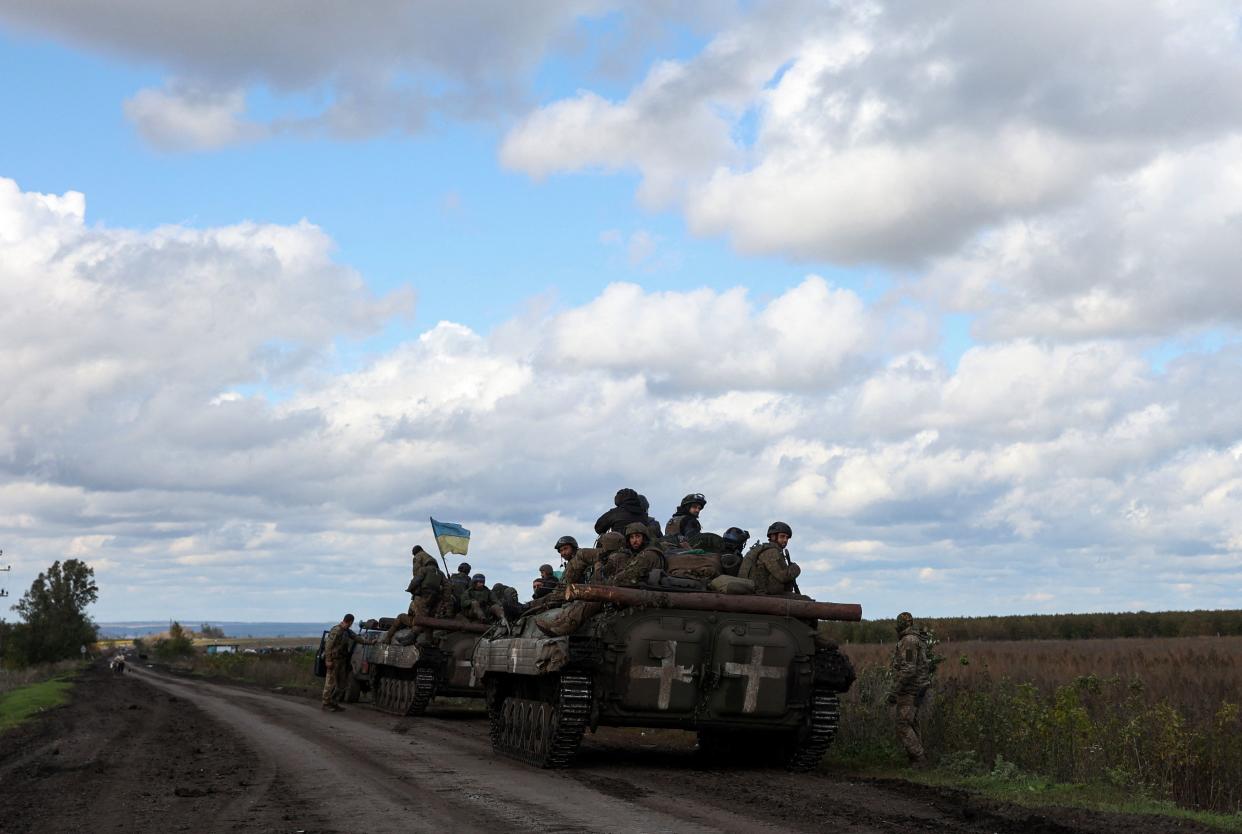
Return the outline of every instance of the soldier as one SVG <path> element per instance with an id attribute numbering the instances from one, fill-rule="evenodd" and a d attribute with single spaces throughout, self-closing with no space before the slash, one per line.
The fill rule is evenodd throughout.
<path id="1" fill-rule="evenodd" d="M 399 614 L 382 638 L 382 642 L 391 643 L 394 635 L 402 627 L 412 627 L 412 618 L 428 616 L 438 600 L 445 578 L 431 555 L 416 545 L 412 552 L 413 556 L 414 573 L 406 589 L 411 596 L 407 614 Z"/>
<path id="2" fill-rule="evenodd" d="M 463 562 L 457 568 L 457 572 L 449 577 L 451 584 L 452 583 L 458 594 L 468 591 L 471 585 L 471 565 Z"/>
<path id="3" fill-rule="evenodd" d="M 538 599 L 554 592 L 558 587 L 559 583 L 550 564 L 544 564 L 539 567 L 540 576 L 533 581 L 533 599 Z"/>
<path id="4" fill-rule="evenodd" d="M 698 517 L 706 504 L 706 498 L 700 493 L 685 495 L 665 527 L 664 535 L 683 543 L 689 543 L 691 539 L 699 534 L 702 528 Z"/>
<path id="5" fill-rule="evenodd" d="M 607 561 L 610 555 L 624 547 L 624 537 L 619 533 L 609 531 L 600 537 L 600 547 L 578 549 L 567 563 L 563 577 L 563 585 L 586 583 L 603 579 L 602 567 Z"/>
<path id="6" fill-rule="evenodd" d="M 915 626 L 912 615 L 908 612 L 902 612 L 897 616 L 896 626 L 899 638 L 894 650 L 891 666 L 892 676 L 892 686 L 887 699 L 888 703 L 895 705 L 896 736 L 905 749 L 910 762 L 914 767 L 922 767 L 926 763 L 924 750 L 917 728 L 918 710 L 931 684 L 931 668 L 925 642 Z"/>
<path id="7" fill-rule="evenodd" d="M 322 709 L 326 711 L 338 712 L 344 709 L 338 705 L 339 690 L 344 688 L 345 680 L 349 672 L 349 657 L 354 643 L 373 644 L 375 639 L 358 636 L 350 629 L 355 619 L 353 614 L 347 612 L 340 623 L 331 628 L 324 640 L 325 681 L 322 697 Z"/>
<path id="8" fill-rule="evenodd" d="M 652 570 L 665 567 L 663 553 L 653 542 L 649 528 L 644 522 L 634 522 L 625 527 L 626 547 L 610 556 L 607 568 L 607 580 L 609 584 L 623 586 L 635 586 L 644 581 Z"/>
<path id="9" fill-rule="evenodd" d="M 649 505 L 644 498 L 631 488 L 623 488 L 617 492 L 614 498 L 614 508 L 602 514 L 596 522 L 594 529 L 600 536 L 609 531 L 623 533 L 626 527 L 633 522 L 640 522 L 646 525 L 654 525 L 653 537 L 659 537 L 658 524 L 647 514 Z"/>
<path id="10" fill-rule="evenodd" d="M 488 623 L 504 618 L 504 612 L 501 606 L 486 585 L 486 579 L 484 574 L 479 573 L 473 576 L 471 586 L 461 597 L 462 612 L 470 619 L 474 621 Z"/>
<path id="11" fill-rule="evenodd" d="M 571 584 L 606 583 L 606 566 L 613 558 L 622 559 L 621 553 L 625 550 L 625 541 L 620 533 L 610 531 L 600 536 L 600 548 L 584 548 L 577 551 L 566 567 L 563 579 L 566 587 Z M 536 626 L 544 633 L 550 636 L 563 636 L 576 631 L 587 619 L 603 610 L 603 604 L 598 602 L 575 600 L 566 604 L 547 620 L 535 619 Z"/>
<path id="12" fill-rule="evenodd" d="M 527 607 L 520 602 L 518 593 L 516 588 L 498 582 L 493 585 L 492 590 L 493 597 L 501 607 L 505 619 L 511 621 L 518 619 Z"/>
<path id="13" fill-rule="evenodd" d="M 788 524 L 778 521 L 768 526 L 768 542 L 758 543 L 751 548 L 743 559 L 738 572 L 738 577 L 752 579 L 757 594 L 784 595 L 800 593 L 796 581 L 800 573 L 800 567 L 791 561 L 786 547 L 792 535 L 792 530 Z"/>

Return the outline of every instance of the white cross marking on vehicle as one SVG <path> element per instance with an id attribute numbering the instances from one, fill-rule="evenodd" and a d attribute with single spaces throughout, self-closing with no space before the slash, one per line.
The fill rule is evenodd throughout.
<path id="1" fill-rule="evenodd" d="M 515 639 L 512 643 L 509 654 L 510 664 L 511 668 L 510 669 L 511 672 L 516 672 L 518 665 L 520 650 L 519 645 Z"/>
<path id="2" fill-rule="evenodd" d="M 774 666 L 766 666 L 762 664 L 765 648 L 756 644 L 752 647 L 750 663 L 725 662 L 724 671 L 727 676 L 747 677 L 747 682 L 744 700 L 743 711 L 747 713 L 754 712 L 757 707 L 757 698 L 760 684 L 763 678 L 775 679 L 784 677 L 784 668 Z"/>
<path id="3" fill-rule="evenodd" d="M 693 666 L 677 666 L 675 662 L 676 641 L 669 641 L 669 652 L 662 658 L 659 666 L 631 666 L 631 677 L 639 679 L 656 679 L 660 681 L 657 705 L 659 710 L 668 710 L 671 698 L 671 690 L 673 682 L 691 683 L 693 679 Z"/>

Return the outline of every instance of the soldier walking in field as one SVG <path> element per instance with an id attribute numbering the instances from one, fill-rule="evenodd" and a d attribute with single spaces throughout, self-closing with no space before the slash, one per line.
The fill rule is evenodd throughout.
<path id="1" fill-rule="evenodd" d="M 344 689 L 345 679 L 349 673 L 349 659 L 354 643 L 373 644 L 375 639 L 358 636 L 350 629 L 355 619 L 353 614 L 347 612 L 340 623 L 332 627 L 325 638 L 324 643 L 325 680 L 322 698 L 322 710 L 336 712 L 344 710 L 338 703 L 340 691 Z"/>
<path id="2" fill-rule="evenodd" d="M 899 637 L 891 662 L 892 686 L 887 699 L 889 703 L 895 705 L 896 735 L 905 749 L 911 764 L 919 768 L 925 764 L 925 753 L 918 730 L 918 711 L 931 684 L 931 665 L 925 641 L 915 626 L 912 615 L 908 612 L 903 612 L 898 615 L 896 626 Z"/>

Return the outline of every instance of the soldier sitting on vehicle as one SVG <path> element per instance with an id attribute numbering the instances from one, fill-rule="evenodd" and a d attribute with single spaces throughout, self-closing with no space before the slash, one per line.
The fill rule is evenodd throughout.
<path id="1" fill-rule="evenodd" d="M 579 549 L 567 565 L 563 579 L 566 587 L 572 584 L 607 583 L 607 566 L 613 559 L 622 560 L 626 551 L 625 540 L 620 533 L 610 531 L 600 536 L 600 547 Z M 574 632 L 590 617 L 600 612 L 604 605 L 598 602 L 575 600 L 569 602 L 547 618 L 535 620 L 537 627 L 550 636 L 562 636 Z M 559 589 L 549 600 L 556 601 L 563 599 L 562 593 Z"/>
<path id="2" fill-rule="evenodd" d="M 448 577 L 459 595 L 471 587 L 471 565 L 463 562 L 457 568 L 457 572 Z"/>
<path id="3" fill-rule="evenodd" d="M 665 527 L 664 536 L 685 546 L 691 543 L 696 536 L 701 532 L 702 527 L 698 517 L 706 504 L 706 498 L 700 493 L 685 495 Z"/>
<path id="4" fill-rule="evenodd" d="M 654 537 L 659 537 L 658 523 L 648 515 L 649 505 L 645 498 L 630 488 L 623 488 L 617 492 L 614 498 L 614 508 L 607 511 L 597 519 L 594 529 L 600 536 L 609 531 L 622 533 L 630 523 L 639 522 L 653 528 L 650 534 Z"/>
<path id="5" fill-rule="evenodd" d="M 539 599 L 552 593 L 558 588 L 559 582 L 555 576 L 552 565 L 548 564 L 544 564 L 539 567 L 540 576 L 533 581 L 533 586 L 532 599 Z"/>
<path id="6" fill-rule="evenodd" d="M 768 542 L 758 543 L 751 548 L 743 559 L 737 575 L 741 578 L 753 580 L 756 594 L 785 595 L 800 593 L 796 581 L 800 573 L 800 567 L 791 561 L 786 547 L 792 535 L 792 530 L 788 524 L 778 521 L 768 527 Z"/>
<path id="7" fill-rule="evenodd" d="M 518 620 L 527 606 L 520 602 L 517 589 L 498 582 L 493 585 L 492 594 L 502 609 L 505 619 L 511 621 Z"/>
<path id="8" fill-rule="evenodd" d="M 486 585 L 486 579 L 484 574 L 479 573 L 473 576 L 470 588 L 460 596 L 462 612 L 468 619 L 478 622 L 490 623 L 504 618 L 504 611 L 492 592 Z"/>
<path id="9" fill-rule="evenodd" d="M 413 555 L 414 573 L 406 590 L 412 597 L 406 614 L 399 614 L 381 639 L 383 643 L 390 643 L 396 632 L 402 628 L 412 627 L 413 617 L 427 617 L 434 606 L 439 596 L 442 584 L 446 581 L 442 573 L 432 557 L 420 547 L 414 546 Z"/>
<path id="10" fill-rule="evenodd" d="M 624 547 L 625 538 L 619 533 L 609 531 L 600 537 L 600 546 L 596 548 L 582 548 L 577 550 L 567 564 L 563 576 L 563 585 L 603 582 L 604 572 L 603 567 L 611 555 Z"/>
<path id="11" fill-rule="evenodd" d="M 626 547 L 616 552 L 610 557 L 606 568 L 608 584 L 623 586 L 635 586 L 643 582 L 652 570 L 664 568 L 664 554 L 654 543 L 648 526 L 641 522 L 634 522 L 625 527 Z"/>

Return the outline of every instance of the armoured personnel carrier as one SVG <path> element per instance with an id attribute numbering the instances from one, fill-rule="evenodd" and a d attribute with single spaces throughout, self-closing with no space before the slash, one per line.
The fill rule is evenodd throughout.
<path id="1" fill-rule="evenodd" d="M 753 749 L 797 772 L 815 767 L 836 734 L 839 718 L 838 698 L 855 680 L 852 665 L 836 646 L 816 639 L 816 619 L 860 620 L 861 606 L 766 596 L 647 590 L 592 585 L 570 585 L 565 598 L 603 605 L 568 636 L 547 636 L 536 621 L 552 612 L 530 614 L 508 628 L 499 625 L 480 640 L 474 654 L 474 673 L 485 687 L 494 750 L 544 768 L 569 766 L 586 730 L 602 726 L 660 727 L 697 730 L 702 750 Z"/>
<path id="2" fill-rule="evenodd" d="M 414 624 L 433 631 L 437 637 L 434 645 L 421 645 L 415 642 L 413 633 L 406 628 L 395 633 L 393 643 L 357 644 L 351 656 L 351 682 L 345 697 L 346 702 L 356 702 L 362 692 L 369 691 L 378 709 L 397 715 L 410 716 L 422 715 L 435 696 L 479 698 L 484 694 L 482 686 L 472 675 L 471 660 L 481 633 L 488 629 L 483 624 L 415 617 Z M 369 622 L 362 633 L 377 638 L 394 622 L 389 617 Z"/>

